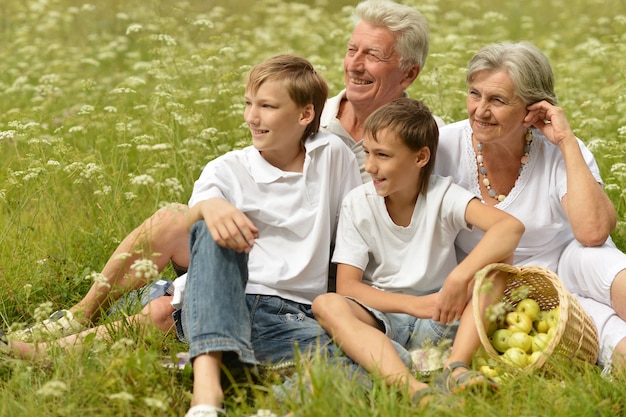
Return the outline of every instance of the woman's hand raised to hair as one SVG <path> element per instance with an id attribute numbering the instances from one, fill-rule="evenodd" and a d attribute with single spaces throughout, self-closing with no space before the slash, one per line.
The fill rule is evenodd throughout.
<path id="1" fill-rule="evenodd" d="M 555 106 L 544 100 L 533 104 L 527 107 L 528 113 L 524 119 L 524 126 L 529 127 L 534 126 L 542 132 L 551 143 L 560 147 L 563 141 L 568 141 L 575 140 L 575 136 L 571 128 L 562 108 Z"/>

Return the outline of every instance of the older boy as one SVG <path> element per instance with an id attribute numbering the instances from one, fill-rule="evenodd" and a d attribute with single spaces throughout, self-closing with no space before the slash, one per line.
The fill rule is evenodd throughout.
<path id="1" fill-rule="evenodd" d="M 320 115 L 326 99 L 327 88 L 323 79 L 306 60 L 292 56 L 280 56 L 265 61 L 252 69 L 247 79 L 245 120 L 252 134 L 253 146 L 229 153 L 209 163 L 195 185 L 188 217 L 191 228 L 191 258 L 183 307 L 182 324 L 190 345 L 190 356 L 193 360 L 194 386 L 189 416 L 213 416 L 220 412 L 223 396 L 220 381 L 221 358 L 231 357 L 251 366 L 259 362 L 273 362 L 293 358 L 295 345 L 302 350 L 312 350 L 323 340 L 325 332 L 319 326 L 310 310 L 313 299 L 326 291 L 330 248 L 343 196 L 361 182 L 355 156 L 335 135 L 318 133 Z M 214 217 L 216 205 L 223 207 L 218 212 L 228 214 L 205 224 L 204 219 Z"/>

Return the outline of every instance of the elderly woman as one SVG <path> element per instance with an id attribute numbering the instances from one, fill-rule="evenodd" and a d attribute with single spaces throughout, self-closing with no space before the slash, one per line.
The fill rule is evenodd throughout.
<path id="1" fill-rule="evenodd" d="M 607 365 L 612 358 L 623 360 L 626 352 L 626 255 L 616 248 L 609 236 L 616 223 L 615 209 L 603 189 L 598 167 L 591 153 L 574 134 L 562 109 L 558 107 L 550 63 L 546 56 L 532 44 L 522 42 L 490 45 L 480 50 L 470 61 L 466 80 L 468 85 L 467 103 L 468 119 L 441 128 L 435 173 L 453 177 L 457 183 L 479 196 L 485 204 L 494 206 L 515 216 L 525 224 L 526 231 L 515 253 L 515 265 L 542 265 L 557 273 L 571 292 L 579 296 L 583 306 L 598 327 L 601 351 L 600 364 Z M 482 231 L 462 231 L 456 241 L 459 258 L 463 258 L 480 240 Z"/>

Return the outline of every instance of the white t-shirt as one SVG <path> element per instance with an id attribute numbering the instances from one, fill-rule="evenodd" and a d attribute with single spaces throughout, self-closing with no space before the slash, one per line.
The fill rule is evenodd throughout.
<path id="1" fill-rule="evenodd" d="M 390 217 L 385 205 L 384 197 L 377 195 L 373 183 L 369 182 L 351 191 L 345 199 L 341 211 L 333 262 L 351 265 L 364 271 L 363 282 L 385 291 L 418 295 L 428 294 L 439 290 L 447 276 L 457 264 L 454 246 L 455 238 L 461 230 L 471 230 L 465 220 L 465 214 L 468 203 L 475 196 L 450 180 L 432 175 L 427 193 L 418 197 L 410 225 L 406 227 L 396 225 Z"/>
<path id="2" fill-rule="evenodd" d="M 335 234 L 341 202 L 348 192 L 361 183 L 357 163 L 353 153 L 333 134 L 319 133 L 306 142 L 306 154 L 303 173 L 285 172 L 269 164 L 253 146 L 229 152 L 209 162 L 196 182 L 189 203 L 190 208 L 201 201 L 217 196 L 228 201 L 248 216 L 259 230 L 259 235 L 249 255 L 248 268 L 249 278 L 245 293 L 278 296 L 309 305 L 316 296 L 326 292 L 331 241 Z M 179 279 L 176 290 L 180 291 L 181 283 Z M 173 302 L 179 303 L 180 295 Z"/>
<path id="3" fill-rule="evenodd" d="M 328 99 L 324 107 L 321 117 L 320 126 L 322 130 L 332 133 L 340 137 L 344 142 L 353 152 L 356 155 L 361 174 L 362 181 L 365 182 L 371 181 L 371 176 L 365 170 L 365 153 L 363 147 L 361 138 L 352 138 L 349 133 L 345 130 L 337 116 L 339 111 L 341 102 L 345 99 L 346 90 L 345 89 L 337 95 Z M 433 116 L 438 126 L 441 127 L 445 125 L 445 122 L 437 116 Z"/>
<path id="4" fill-rule="evenodd" d="M 560 150 L 554 145 L 537 129 L 532 129 L 533 138 L 528 160 L 514 186 L 505 200 L 495 206 L 517 218 L 525 225 L 525 231 L 515 252 L 514 264 L 519 265 L 540 265 L 556 271 L 560 255 L 567 244 L 574 239 L 566 214 L 561 204 L 561 199 L 567 192 L 567 182 L 565 166 Z M 452 176 L 454 181 L 480 198 L 480 193 L 476 163 L 476 158 L 471 139 L 471 129 L 468 121 L 464 120 L 440 128 L 440 136 L 434 173 L 444 176 Z M 480 229 L 461 232 L 457 239 L 460 261 L 472 250 L 484 234 Z M 601 183 L 599 170 L 591 153 L 579 139 L 580 147 L 587 164 L 597 181 Z"/>

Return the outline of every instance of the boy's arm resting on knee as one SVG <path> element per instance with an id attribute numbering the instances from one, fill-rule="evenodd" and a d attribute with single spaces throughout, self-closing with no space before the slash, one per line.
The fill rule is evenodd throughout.
<path id="1" fill-rule="evenodd" d="M 336 292 L 341 295 L 355 299 L 367 306 L 386 313 L 400 313 L 409 314 L 415 317 L 422 318 L 431 318 L 435 306 L 439 297 L 438 293 L 435 293 L 422 296 L 416 296 L 407 294 L 393 293 L 380 290 L 362 282 L 363 271 L 353 266 L 339 263 L 337 267 L 337 277 Z"/>
<path id="2" fill-rule="evenodd" d="M 201 201 L 191 207 L 187 213 L 186 221 L 188 229 L 196 222 L 200 220 L 204 220 L 211 235 L 217 244 L 223 247 L 232 249 L 241 252 L 249 252 L 258 236 L 258 230 L 252 221 L 241 211 L 229 202 L 221 198 L 216 197 Z"/>
<path id="3" fill-rule="evenodd" d="M 511 257 L 520 241 L 525 229 L 524 225 L 517 219 L 511 215 L 497 208 L 484 205 L 477 199 L 472 199 L 467 205 L 465 218 L 467 223 L 484 231 L 484 235 L 468 256 L 451 271 L 444 283 L 440 305 L 436 309 L 434 320 L 445 323 L 460 317 L 471 295 L 471 286 L 475 273 L 490 263 L 512 261 Z"/>

